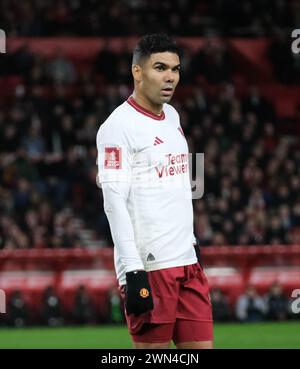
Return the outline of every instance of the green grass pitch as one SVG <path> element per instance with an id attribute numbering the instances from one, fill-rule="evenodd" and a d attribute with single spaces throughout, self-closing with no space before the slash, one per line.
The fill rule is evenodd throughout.
<path id="1" fill-rule="evenodd" d="M 98 326 L 93 327 L 35 328 L 0 328 L 0 348 L 69 348 L 73 349 L 82 348 L 105 348 L 109 349 L 118 348 L 132 348 L 130 337 L 125 326 Z M 230 324 L 215 324 L 214 328 L 215 344 L 215 348 L 300 348 L 300 321 L 291 321 L 289 322 L 276 323 Z"/>

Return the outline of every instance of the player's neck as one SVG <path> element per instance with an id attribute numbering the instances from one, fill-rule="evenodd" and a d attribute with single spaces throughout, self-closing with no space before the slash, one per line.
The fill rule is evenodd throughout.
<path id="1" fill-rule="evenodd" d="M 132 96 L 136 103 L 146 110 L 147 110 L 158 116 L 161 115 L 161 114 L 163 110 L 163 105 L 161 104 L 155 104 L 147 99 L 147 98 L 140 94 L 135 91 L 134 91 L 132 95 Z"/>

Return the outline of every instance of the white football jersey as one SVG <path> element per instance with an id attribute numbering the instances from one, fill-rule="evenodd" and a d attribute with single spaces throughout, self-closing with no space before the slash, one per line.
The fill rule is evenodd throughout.
<path id="1" fill-rule="evenodd" d="M 108 183 L 127 183 L 130 187 L 126 205 L 132 224 L 136 249 L 145 270 L 150 271 L 172 267 L 194 264 L 197 260 L 193 246 L 194 241 L 192 197 L 189 174 L 189 157 L 187 143 L 180 125 L 179 115 L 171 105 L 164 103 L 162 113 L 158 116 L 140 106 L 131 97 L 117 108 L 100 127 L 97 134 L 98 166 L 98 179 L 101 185 Z M 124 224 L 113 224 L 109 226 L 114 228 L 113 238 L 115 245 L 114 251 L 116 272 L 120 285 L 125 284 L 125 274 L 128 269 L 120 256 L 118 244 L 115 242 L 114 235 Z M 122 243 L 121 235 L 117 242 Z"/>

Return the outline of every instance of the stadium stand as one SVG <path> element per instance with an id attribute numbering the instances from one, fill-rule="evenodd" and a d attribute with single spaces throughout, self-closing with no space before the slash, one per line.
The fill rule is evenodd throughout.
<path id="1" fill-rule="evenodd" d="M 109 308 L 108 299 L 109 291 L 115 287 L 112 258 L 112 243 L 107 221 L 102 208 L 101 193 L 96 185 L 96 159 L 95 136 L 99 126 L 110 112 L 131 94 L 130 54 L 137 37 L 76 38 L 78 30 L 72 26 L 76 13 L 84 8 L 83 2 L 78 2 L 79 8 L 71 10 L 69 1 L 60 1 L 62 21 L 66 27 L 66 13 L 71 25 L 63 38 L 26 38 L 26 36 L 55 36 L 59 14 L 52 14 L 46 23 L 48 30 L 41 30 L 36 24 L 36 16 L 31 6 L 37 2 L 25 2 L 23 11 L 33 15 L 33 28 L 11 30 L 13 37 L 8 41 L 9 51 L 0 61 L 0 286 L 9 296 L 17 289 L 22 289 L 26 301 L 31 307 L 32 316 L 41 317 L 40 304 L 43 292 L 48 286 L 52 286 L 61 298 L 65 314 L 70 315 L 76 290 L 81 284 L 86 287 L 97 309 L 98 321 L 105 321 Z M 188 32 L 178 39 L 184 49 L 182 81 L 173 104 L 181 111 L 182 125 L 192 153 L 205 152 L 205 197 L 194 202 L 195 232 L 201 241 L 208 279 L 212 288 L 219 288 L 227 295 L 232 306 L 249 284 L 254 285 L 259 293 L 264 294 L 273 282 L 280 282 L 288 298 L 293 288 L 299 288 L 300 250 L 300 144 L 300 92 L 297 63 L 287 72 L 277 57 L 279 40 L 260 37 L 248 30 L 247 38 L 192 37 Z M 238 27 L 225 26 L 229 35 L 238 35 Z M 268 35 L 268 26 L 261 20 L 263 27 L 258 35 Z M 285 11 L 290 12 L 295 5 L 292 1 L 285 4 Z M 206 4 L 207 17 L 215 11 Z M 94 35 L 95 30 L 87 28 L 86 35 Z M 9 22 L 8 15 L 0 12 L 2 18 Z M 282 49 L 288 41 L 282 40 Z M 274 4 L 274 15 L 278 9 Z"/>
<path id="2" fill-rule="evenodd" d="M 116 283 L 113 265 L 113 250 L 109 248 L 92 249 L 75 248 L 67 250 L 1 250 L 0 255 L 0 288 L 7 292 L 8 299 L 15 290 L 21 289 L 26 303 L 31 307 L 31 314 L 36 318 L 41 316 L 40 306 L 43 294 L 46 288 L 52 286 L 60 298 L 66 319 L 70 321 L 70 316 L 74 302 L 75 293 L 80 285 L 85 286 L 97 313 L 98 321 L 105 322 L 109 315 L 109 292 L 116 288 Z M 211 289 L 219 288 L 227 298 L 232 309 L 238 298 L 249 285 L 254 286 L 260 294 L 265 294 L 272 284 L 276 282 L 280 284 L 286 297 L 290 297 L 293 290 L 298 288 L 300 273 L 300 246 L 266 246 L 255 247 L 211 247 L 203 249 L 202 254 L 203 260 L 206 266 L 205 270 Z"/>
<path id="3" fill-rule="evenodd" d="M 298 21 L 299 5 L 298 1 L 292 0 L 283 1 L 277 0 L 257 0 L 253 1 L 241 0 L 237 3 L 233 0 L 221 0 L 217 1 L 201 0 L 166 0 L 162 1 L 156 0 L 149 1 L 145 0 L 120 1 L 116 0 L 112 1 L 106 0 L 99 2 L 92 0 L 79 0 L 75 2 L 70 0 L 48 1 L 29 0 L 23 1 L 21 6 L 17 6 L 17 1 L 3 0 L 1 4 L 0 21 L 10 34 L 33 37 L 40 36 L 59 36 L 64 35 L 85 36 L 119 36 L 139 35 L 149 32 L 168 31 L 179 36 L 202 36 L 209 32 L 220 33 L 225 36 L 256 37 L 273 34 L 274 29 L 283 29 L 296 26 Z M 147 17 L 140 16 L 147 13 Z"/>

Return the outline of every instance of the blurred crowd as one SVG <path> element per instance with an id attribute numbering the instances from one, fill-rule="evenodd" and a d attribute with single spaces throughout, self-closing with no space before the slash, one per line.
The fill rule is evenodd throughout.
<path id="1" fill-rule="evenodd" d="M 233 85 L 226 85 L 218 98 L 210 101 L 200 88 L 195 89 L 193 96 L 182 104 L 182 123 L 186 132 L 191 152 L 205 152 L 205 195 L 203 199 L 195 201 L 195 232 L 203 245 L 226 245 L 295 244 L 300 242 L 300 144 L 298 136 L 280 134 L 281 123 L 277 121 L 272 105 L 262 97 L 256 87 L 252 87 L 248 96 L 242 100 L 236 98 Z"/>
<path id="2" fill-rule="evenodd" d="M 20 82 L 16 87 L 13 95 L 2 99 L 0 113 L 0 249 L 82 246 L 78 216 L 82 218 L 88 228 L 94 229 L 99 238 L 106 240 L 111 245 L 111 238 L 108 223 L 104 212 L 101 192 L 96 185 L 96 150 L 95 139 L 98 128 L 111 112 L 132 93 L 131 64 L 131 52 L 126 49 L 116 56 L 107 45 L 101 49 L 89 67 L 81 70 L 58 49 L 55 57 L 48 59 L 34 53 L 25 45 L 12 54 L 6 54 L 1 60 L 0 74 L 20 77 Z M 224 43 L 217 44 L 217 54 L 208 40 L 204 48 L 194 55 L 184 54 L 182 74 L 183 85 L 193 90 L 187 95 L 177 94 L 172 104 L 180 111 L 182 125 L 191 153 L 205 153 L 205 195 L 202 200 L 194 200 L 195 232 L 202 245 L 300 244 L 300 147 L 299 136 L 294 132 L 282 134 L 284 123 L 277 116 L 273 105 L 261 95 L 259 88 L 254 85 L 250 87 L 248 95 L 242 98 L 236 92 L 235 86 L 231 81 L 232 65 Z M 217 93 L 213 97 L 194 77 L 198 74 L 209 83 L 219 86 Z M 300 124 L 300 109 L 290 123 L 294 128 Z"/>
<path id="3" fill-rule="evenodd" d="M 131 70 L 132 54 L 132 49 L 125 37 L 121 47 L 117 52 L 111 49 L 111 38 L 105 36 L 100 50 L 93 60 L 88 61 L 88 65 L 83 67 L 66 56 L 62 47 L 58 47 L 51 56 L 46 57 L 32 52 L 26 42 L 15 51 L 1 55 L 0 62 L 0 76 L 21 75 L 27 86 L 58 84 L 70 85 L 77 84 L 85 84 L 89 81 L 94 81 L 90 74 L 96 75 L 103 84 L 130 84 L 132 80 Z M 211 35 L 203 38 L 204 42 L 202 47 L 193 53 L 182 44 L 178 42 L 183 51 L 181 57 L 181 84 L 186 85 L 192 84 L 199 77 L 204 77 L 208 83 L 217 84 L 224 82 L 231 82 L 237 73 L 246 75 L 248 71 L 239 66 L 239 60 L 235 52 L 230 49 L 229 39 L 223 36 L 215 36 Z M 267 49 L 265 57 L 270 67 L 274 81 L 289 85 L 300 84 L 300 54 L 292 53 L 291 48 L 292 39 L 290 32 L 278 27 L 268 40 Z"/>
<path id="4" fill-rule="evenodd" d="M 227 36 L 254 37 L 268 35 L 277 27 L 291 29 L 297 28 L 300 20 L 300 6 L 298 0 L 242 0 L 238 1 L 232 0 L 159 0 L 148 1 L 144 0 L 101 0 L 50 0 L 25 0 L 21 2 L 14 0 L 2 0 L 0 4 L 0 25 L 11 36 L 105 36 L 141 35 L 147 32 L 168 31 L 175 35 L 190 36 L 197 36 L 209 33 L 221 34 Z"/>
<path id="5" fill-rule="evenodd" d="M 123 307 L 120 296 L 115 287 L 108 291 L 105 304 L 101 308 L 97 305 L 95 296 L 91 294 L 84 285 L 80 285 L 76 288 L 69 304 L 66 303 L 65 295 L 58 294 L 54 287 L 50 285 L 41 293 L 40 300 L 35 302 L 35 306 L 28 302 L 28 295 L 20 290 L 16 290 L 12 291 L 7 301 L 7 313 L 0 322 L 0 326 L 5 325 L 18 327 L 22 327 L 32 325 L 45 325 L 50 327 L 54 327 L 66 325 L 88 325 L 102 323 L 120 323 L 125 321 Z"/>
<path id="6" fill-rule="evenodd" d="M 44 291 L 41 297 L 41 302 L 36 311 L 27 301 L 23 292 L 16 290 L 11 293 L 7 303 L 7 313 L 4 319 L 1 320 L 0 325 L 5 325 L 19 327 L 41 324 L 53 327 L 67 325 L 91 325 L 99 323 L 116 324 L 125 324 L 125 318 L 123 302 L 116 287 L 108 291 L 105 304 L 100 308 L 96 303 L 95 296 L 91 294 L 84 285 L 80 285 L 75 291 L 70 306 L 66 305 L 63 296 L 59 295 L 52 286 L 48 286 Z M 284 293 L 280 284 L 275 281 L 265 294 L 259 294 L 254 286 L 248 286 L 244 293 L 237 298 L 236 301 L 229 301 L 228 297 L 218 288 L 212 288 L 210 293 L 212 305 L 214 322 L 220 322 L 236 321 L 243 322 L 278 321 L 284 321 L 292 319 L 297 319 L 299 317 L 293 312 L 292 305 L 293 301 Z"/>
<path id="7" fill-rule="evenodd" d="M 259 294 L 257 290 L 254 286 L 248 286 L 243 294 L 239 296 L 234 303 L 230 303 L 227 296 L 218 288 L 211 289 L 211 300 L 212 304 L 214 321 L 223 322 L 234 320 L 242 322 L 256 322 L 268 320 L 269 321 L 284 321 L 293 318 L 297 318 L 297 316 L 293 313 L 292 306 L 293 301 L 285 294 L 281 286 L 278 282 L 274 282 L 265 294 Z"/>

